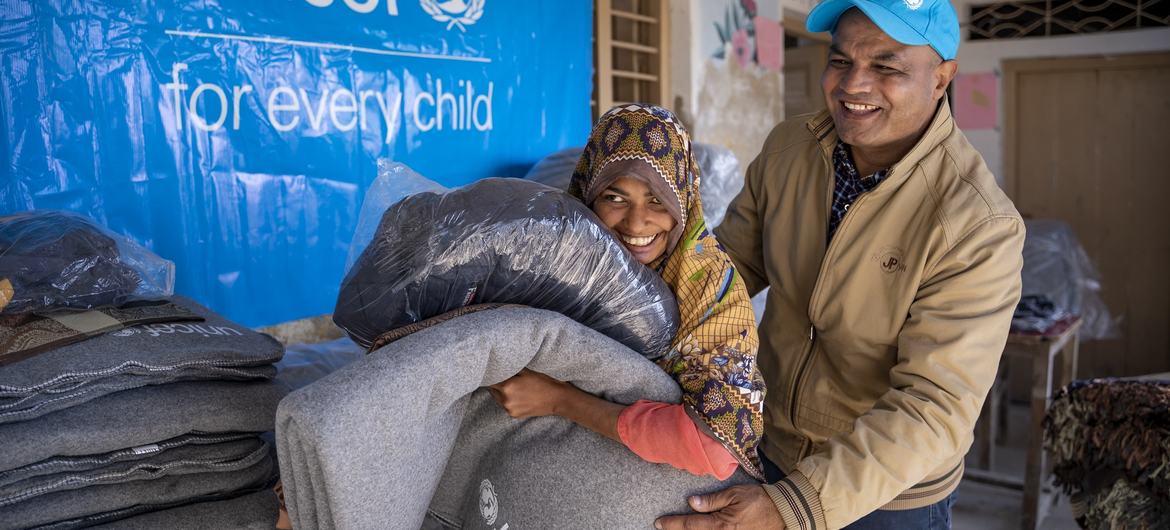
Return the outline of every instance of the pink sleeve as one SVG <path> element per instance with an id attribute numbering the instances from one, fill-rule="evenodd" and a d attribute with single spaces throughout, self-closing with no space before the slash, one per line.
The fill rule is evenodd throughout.
<path id="1" fill-rule="evenodd" d="M 697 425 L 688 415 L 682 405 L 640 400 L 625 408 L 619 415 L 617 429 L 619 437 L 628 448 L 644 460 L 654 463 L 665 463 L 696 475 L 711 475 L 720 480 L 730 477 L 738 466 L 738 461 L 721 443 L 705 433 L 700 432 Z"/>

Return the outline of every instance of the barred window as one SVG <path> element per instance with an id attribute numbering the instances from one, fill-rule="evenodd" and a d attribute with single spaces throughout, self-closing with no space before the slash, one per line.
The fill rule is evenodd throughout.
<path id="1" fill-rule="evenodd" d="M 1041 0 L 1037 1 L 1003 2 L 971 7 L 968 27 L 970 40 L 1008 39 L 1117 31 L 1170 26 L 1170 0 Z"/>

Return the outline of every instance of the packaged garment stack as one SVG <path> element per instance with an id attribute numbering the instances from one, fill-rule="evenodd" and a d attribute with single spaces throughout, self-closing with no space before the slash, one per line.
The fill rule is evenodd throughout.
<path id="1" fill-rule="evenodd" d="M 270 527 L 276 516 L 276 498 L 271 490 L 277 471 L 269 432 L 273 430 L 276 406 L 287 390 L 272 381 L 283 347 L 274 339 L 227 320 L 189 299 L 173 296 L 173 266 L 130 241 L 101 229 L 82 217 L 56 212 L 32 212 L 0 218 L 0 529 L 33 528 L 75 528 L 105 524 L 125 528 L 196 528 L 214 521 L 233 527 Z"/>

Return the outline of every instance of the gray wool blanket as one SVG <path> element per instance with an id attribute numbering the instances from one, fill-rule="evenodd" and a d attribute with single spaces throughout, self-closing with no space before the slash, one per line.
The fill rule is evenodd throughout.
<path id="1" fill-rule="evenodd" d="M 81 342 L 64 346 L 22 361 L 0 367 L 0 424 L 28 420 L 109 394 L 133 388 L 185 380 L 247 380 L 270 379 L 276 374 L 272 364 L 281 358 L 284 348 L 274 338 L 229 321 L 189 299 L 176 296 L 173 302 L 205 318 L 203 322 L 158 323 L 134 326 L 97 336 Z"/>
<path id="2" fill-rule="evenodd" d="M 472 529 L 579 528 L 650 528 L 658 515 L 688 512 L 685 497 L 752 481 L 740 471 L 726 482 L 692 475 L 669 466 L 645 462 L 622 445 L 558 417 L 517 420 L 508 417 L 482 387 L 500 382 L 526 367 L 572 383 L 585 390 L 622 404 L 644 399 L 678 403 L 681 394 L 675 382 L 657 366 L 616 341 L 557 313 L 528 308 L 504 308 L 463 316 L 400 339 L 292 394 L 282 401 L 277 412 L 277 447 L 289 513 L 296 529 L 416 529 L 424 526 Z"/>
<path id="3" fill-rule="evenodd" d="M 190 435 L 154 444 L 149 444 L 90 458 L 80 457 L 55 459 L 0 474 L 0 510 L 42 495 L 102 485 L 155 479 L 162 476 L 235 471 L 252 466 L 267 456 L 271 448 L 260 438 L 259 434 L 227 433 L 219 435 Z"/>
<path id="4" fill-rule="evenodd" d="M 99 458 L 108 453 L 160 442 L 192 433 L 261 432 L 272 430 L 278 401 L 288 392 L 284 387 L 272 381 L 250 382 L 196 381 L 143 387 L 109 395 L 29 421 L 0 424 L 0 470 L 9 471 L 32 465 L 52 465 L 53 459 L 68 457 L 84 457 Z"/>
<path id="5" fill-rule="evenodd" d="M 139 514 L 196 502 L 229 498 L 269 488 L 275 480 L 276 468 L 270 447 L 265 447 L 268 451 L 256 462 L 246 468 L 223 471 L 163 476 L 153 480 L 139 480 L 122 483 L 97 485 L 69 491 L 61 491 L 39 496 L 17 504 L 0 508 L 0 530 L 31 528 L 73 529 L 113 521 Z"/>
<path id="6" fill-rule="evenodd" d="M 152 512 L 93 527 L 102 530 L 249 530 L 272 530 L 278 517 L 279 503 L 277 496 L 270 488 L 264 488 L 258 491 L 229 499 L 188 504 L 165 510 Z"/>

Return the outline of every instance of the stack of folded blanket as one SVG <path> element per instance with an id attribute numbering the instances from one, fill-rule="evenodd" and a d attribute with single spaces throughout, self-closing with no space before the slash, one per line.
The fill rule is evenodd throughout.
<path id="1" fill-rule="evenodd" d="M 196 528 L 217 520 L 232 527 L 247 527 L 251 521 L 270 527 L 276 513 L 275 495 L 270 489 L 277 473 L 271 436 L 277 404 L 287 391 L 272 379 L 284 349 L 276 340 L 229 321 L 190 300 L 174 297 L 162 303 L 145 304 L 152 319 L 122 321 L 126 307 L 101 309 L 46 318 L 27 315 L 4 317 L 0 328 L 0 528 L 75 528 L 107 523 L 126 528 Z M 187 507 L 195 502 L 234 500 Z M 170 511 L 139 517 L 132 516 L 166 509 Z"/>
<path id="2" fill-rule="evenodd" d="M 1099 380 L 1076 381 L 1055 397 L 1045 420 L 1046 445 L 1053 458 L 1053 468 L 1056 481 L 1073 498 L 1074 514 L 1083 528 L 1143 529 L 1170 529 L 1170 381 Z"/>
<path id="3" fill-rule="evenodd" d="M 619 342 L 558 313 L 527 307 L 508 306 L 488 309 L 443 321 L 401 338 L 305 386 L 295 382 L 314 372 L 295 374 L 293 384 L 300 387 L 283 400 L 277 414 L 277 444 L 288 511 L 294 528 L 332 529 L 365 528 L 393 529 L 650 528 L 658 515 L 687 512 L 686 496 L 754 482 L 741 470 L 726 481 L 691 475 L 667 465 L 645 462 L 626 447 L 563 418 L 541 417 L 519 421 L 509 417 L 483 387 L 505 380 L 525 367 L 570 382 L 586 391 L 621 404 L 642 399 L 679 403 L 681 389 L 664 370 Z M 352 347 L 338 342 L 327 349 L 352 359 Z"/>

